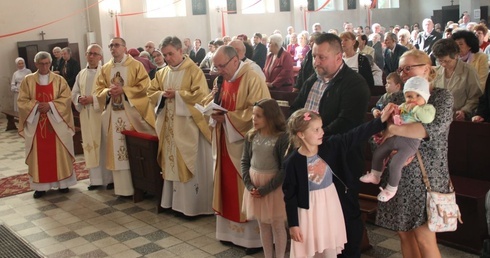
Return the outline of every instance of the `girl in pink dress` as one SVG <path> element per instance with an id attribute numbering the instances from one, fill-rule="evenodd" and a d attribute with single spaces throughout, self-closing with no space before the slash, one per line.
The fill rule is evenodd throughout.
<path id="1" fill-rule="evenodd" d="M 336 188 L 340 187 L 343 193 L 350 191 L 341 179 L 342 175 L 335 174 L 344 164 L 346 153 L 350 148 L 368 140 L 370 136 L 384 129 L 384 123 L 392 112 L 386 107 L 381 117 L 359 126 L 344 134 L 331 136 L 327 138 L 323 138 L 322 119 L 318 114 L 305 109 L 300 109 L 293 113 L 289 119 L 288 128 L 291 140 L 297 148 L 286 158 L 285 165 L 286 174 L 283 186 L 284 198 L 291 240 L 291 257 L 335 257 L 342 252 L 347 241 L 346 232 L 342 210 Z"/>
<path id="2" fill-rule="evenodd" d="M 282 167 L 282 162 L 288 147 L 288 136 L 285 132 L 286 128 L 286 122 L 281 110 L 275 99 L 263 99 L 254 104 L 252 117 L 253 127 L 246 135 L 241 163 L 242 177 L 246 188 L 244 192 L 242 208 L 249 220 L 256 219 L 259 223 L 260 233 L 265 257 L 270 258 L 274 257 L 274 242 L 275 244 L 275 258 L 284 258 L 287 242 L 287 237 L 285 223 L 286 219 L 285 208 L 281 188 L 284 178 L 284 171 Z"/>

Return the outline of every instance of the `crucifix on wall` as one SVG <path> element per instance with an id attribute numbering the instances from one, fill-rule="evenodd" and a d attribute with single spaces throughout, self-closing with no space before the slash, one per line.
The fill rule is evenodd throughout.
<path id="1" fill-rule="evenodd" d="M 43 32 L 45 31 L 42 31 L 38 34 L 41 35 L 42 39 L 43 41 L 44 39 L 44 35 L 47 34 Z"/>

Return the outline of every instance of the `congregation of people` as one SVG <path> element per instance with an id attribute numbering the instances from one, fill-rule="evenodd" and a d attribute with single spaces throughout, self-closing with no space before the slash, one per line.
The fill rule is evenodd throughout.
<path id="1" fill-rule="evenodd" d="M 417 162 L 411 162 L 417 150 L 422 154 L 433 190 L 448 192 L 449 176 L 447 154 L 449 125 L 454 121 L 490 122 L 490 100 L 489 85 L 490 46 L 485 22 L 471 24 L 469 14 L 463 13 L 461 21 L 449 22 L 445 28 L 425 18 L 421 24 L 383 27 L 378 23 L 362 27 L 345 21 L 342 33 L 335 29 L 323 30 L 328 25 L 315 23 L 311 30 L 298 33 L 290 25 L 283 36 L 279 29 L 268 35 L 260 31 L 248 37 L 244 34 L 208 40 L 207 51 L 201 46 L 201 39 L 165 37 L 157 45 L 149 40 L 143 48 L 128 45 L 125 39 L 118 37 L 111 38 L 109 46 L 111 56 L 103 65 L 102 46 L 91 43 L 84 54 L 87 65 L 82 70 L 69 48 L 54 47 L 51 53 L 40 51 L 34 56 L 36 71 L 32 74 L 21 57 L 16 59 L 17 70 L 12 77 L 11 90 L 14 94 L 14 109 L 19 112 L 19 134 L 25 138 L 26 162 L 35 199 L 42 198 L 53 188 L 64 194 L 77 183 L 72 164 L 75 160 L 74 148 L 75 120 L 79 119 L 85 163 L 90 173 L 89 191 L 105 188 L 124 199 L 134 195 L 125 130 L 158 137 L 157 161 L 161 169 L 163 185 L 161 207 L 189 216 L 216 215 L 216 238 L 224 244 L 242 246 L 250 255 L 263 249 L 265 257 L 285 257 L 288 234 L 291 238 L 290 257 L 360 257 L 364 225 L 359 204 L 360 183 L 380 184 L 381 188 L 375 224 L 399 232 L 403 257 L 441 257 L 435 235 L 427 226 L 425 185 Z M 292 115 L 287 118 L 270 93 L 277 91 L 295 93 L 296 97 L 289 107 Z M 369 141 L 384 151 L 366 174 L 363 143 Z M 386 91 L 372 109 L 368 110 L 371 92 L 376 86 Z M 391 152 L 403 145 L 410 145 L 411 151 Z M 366 112 L 371 112 L 375 119 L 365 124 Z M 382 160 L 391 154 L 391 164 L 385 165 Z M 206 80 L 210 74 L 216 77 L 210 86 Z M 196 105 L 210 108 L 209 112 L 201 112 Z"/>

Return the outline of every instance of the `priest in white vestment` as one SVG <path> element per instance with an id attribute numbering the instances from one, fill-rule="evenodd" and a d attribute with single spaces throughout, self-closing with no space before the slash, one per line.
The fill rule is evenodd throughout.
<path id="1" fill-rule="evenodd" d="M 94 190 L 101 186 L 105 186 L 109 189 L 113 188 L 113 181 L 112 172 L 106 169 L 105 164 L 105 155 L 100 155 L 105 153 L 105 140 L 100 138 L 102 134 L 101 117 L 101 109 L 99 105 L 93 92 L 96 77 L 100 72 L 101 68 L 99 63 L 102 59 L 102 50 L 100 46 L 96 44 L 91 44 L 87 49 L 85 56 L 87 63 L 87 67 L 81 70 L 77 76 L 72 91 L 72 101 L 76 109 L 79 113 L 82 138 L 83 140 L 82 145 L 84 153 L 85 162 L 85 166 L 89 171 L 90 184 L 87 190 Z"/>
<path id="2" fill-rule="evenodd" d="M 71 92 L 65 79 L 50 71 L 52 59 L 48 52 L 40 51 L 35 56 L 34 60 L 37 68 L 37 72 L 27 75 L 21 84 L 18 101 L 19 113 L 19 134 L 25 138 L 25 150 L 31 189 L 35 190 L 33 197 L 37 199 L 43 196 L 52 188 L 57 188 L 60 193 L 69 193 L 69 187 L 77 184 L 76 175 L 73 170 L 74 154 L 73 136 L 74 132 L 74 122 L 71 107 Z"/>
<path id="3" fill-rule="evenodd" d="M 115 195 L 130 197 L 134 194 L 127 149 L 125 137 L 121 132 L 125 130 L 134 130 L 141 133 L 155 135 L 154 124 L 155 126 L 155 117 L 152 106 L 148 100 L 146 93 L 150 83 L 149 77 L 142 63 L 136 60 L 127 54 L 126 42 L 121 38 L 117 37 L 111 39 L 109 47 L 113 58 L 102 67 L 100 73 L 96 79 L 96 87 L 95 92 L 99 106 L 103 109 L 102 114 L 102 120 L 103 136 L 106 140 L 107 149 L 105 153 L 106 157 L 106 168 L 112 171 L 113 175 Z"/>
<path id="4" fill-rule="evenodd" d="M 161 43 L 161 50 L 168 65 L 164 68 L 158 71 L 148 90 L 148 95 L 151 101 L 157 108 L 156 129 L 159 139 L 158 162 L 161 168 L 164 181 L 161 206 L 165 208 L 171 208 L 188 216 L 194 216 L 206 214 L 215 214 L 212 208 L 213 184 L 213 173 L 210 137 L 211 133 L 207 121 L 193 105 L 200 103 L 209 92 L 206 80 L 203 72 L 189 57 L 183 53 L 181 40 L 176 37 L 165 37 Z"/>

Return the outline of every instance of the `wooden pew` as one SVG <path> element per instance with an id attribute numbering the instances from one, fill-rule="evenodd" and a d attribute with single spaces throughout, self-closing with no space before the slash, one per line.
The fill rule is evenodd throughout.
<path id="1" fill-rule="evenodd" d="M 285 117 L 287 118 L 289 117 L 291 113 L 290 111 L 290 107 L 296 98 L 298 94 L 297 92 L 290 92 L 284 91 L 270 90 L 271 98 L 277 100 L 279 103 L 282 111 Z"/>
<path id="2" fill-rule="evenodd" d="M 489 167 L 490 155 L 488 148 L 490 145 L 490 123 L 477 123 L 457 121 L 453 121 L 450 127 L 448 152 L 449 168 L 453 185 L 455 188 L 457 202 L 460 208 L 464 224 L 459 224 L 457 231 L 453 232 L 438 233 L 437 236 L 439 242 L 455 247 L 462 250 L 479 254 L 482 248 L 483 240 L 489 237 L 487 227 L 485 205 L 485 195 L 490 189 L 490 171 Z"/>
<path id="3" fill-rule="evenodd" d="M 161 173 L 161 169 L 157 163 L 158 143 L 158 137 L 134 131 L 123 131 L 122 134 L 126 135 L 126 140 L 132 180 L 134 189 L 133 201 L 138 202 L 142 201 L 145 193 L 150 193 L 156 197 L 156 213 L 163 211 L 161 203 L 163 184 L 163 179 Z"/>
<path id="4" fill-rule="evenodd" d="M 16 124 L 14 123 L 18 122 L 19 115 L 18 112 L 11 110 L 2 110 L 2 113 L 6 115 L 7 121 L 7 126 L 5 131 L 13 130 L 17 130 Z"/>

